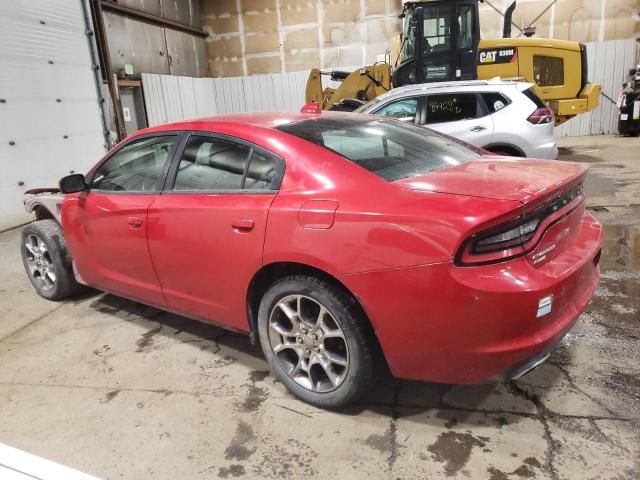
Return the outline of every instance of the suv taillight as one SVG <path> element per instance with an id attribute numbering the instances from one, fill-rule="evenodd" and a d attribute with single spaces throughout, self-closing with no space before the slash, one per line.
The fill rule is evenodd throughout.
<path id="1" fill-rule="evenodd" d="M 527 119 L 530 123 L 538 125 L 539 124 L 546 124 L 554 122 L 554 112 L 548 107 L 542 107 L 535 110 Z"/>

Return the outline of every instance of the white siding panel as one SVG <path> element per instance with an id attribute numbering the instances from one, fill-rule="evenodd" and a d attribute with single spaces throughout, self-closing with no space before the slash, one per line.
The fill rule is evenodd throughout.
<path id="1" fill-rule="evenodd" d="M 304 95 L 308 72 L 294 72 L 292 73 L 257 75 L 244 77 L 204 78 L 177 77 L 146 74 L 142 75 L 146 108 L 150 125 L 172 121 L 219 114 L 246 112 L 287 111 L 298 111 L 304 103 Z"/>
<path id="2" fill-rule="evenodd" d="M 161 75 L 153 74 L 146 74 L 142 73 L 142 80 L 145 103 L 147 112 L 147 118 L 149 126 L 154 126 L 160 124 L 167 123 L 167 117 L 166 110 L 164 106 L 164 97 L 161 80 Z"/>
<path id="3" fill-rule="evenodd" d="M 178 77 L 169 75 L 161 75 L 161 83 L 163 94 L 164 104 L 166 112 L 167 122 L 173 122 L 186 119 L 184 118 L 183 113 L 179 88 Z"/>
<path id="4" fill-rule="evenodd" d="M 194 78 L 193 81 L 194 93 L 197 117 L 201 118 L 204 117 L 214 115 L 218 112 L 215 99 L 215 95 L 213 79 L 207 78 Z"/>
<path id="5" fill-rule="evenodd" d="M 178 82 L 178 92 L 180 99 L 183 119 L 193 119 L 198 117 L 195 95 L 193 83 L 194 78 L 181 76 L 177 78 Z"/>

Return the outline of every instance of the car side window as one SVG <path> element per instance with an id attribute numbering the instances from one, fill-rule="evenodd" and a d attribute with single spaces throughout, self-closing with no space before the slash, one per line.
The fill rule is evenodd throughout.
<path id="1" fill-rule="evenodd" d="M 415 98 L 409 98 L 397 100 L 387 104 L 381 108 L 373 112 L 374 114 L 383 116 L 392 117 L 397 119 L 414 121 L 415 119 L 417 109 L 418 99 L 414 97 Z"/>
<path id="2" fill-rule="evenodd" d="M 277 159 L 271 155 L 254 149 L 251 154 L 248 166 L 244 180 L 243 188 L 249 190 L 271 190 L 276 188 L 275 181 L 277 174 Z"/>
<path id="3" fill-rule="evenodd" d="M 178 136 L 158 136 L 156 137 L 146 137 L 128 144 L 121 148 L 107 160 L 95 171 L 90 184 L 90 189 L 100 191 L 137 192 L 151 192 L 156 190 L 158 181 L 163 174 L 163 168 L 176 141 Z"/>
<path id="4" fill-rule="evenodd" d="M 173 189 L 177 191 L 205 191 L 228 190 L 268 190 L 277 189 L 276 180 L 278 176 L 278 158 L 262 150 L 224 139 L 196 135 L 190 137 L 181 156 Z"/>
<path id="5" fill-rule="evenodd" d="M 431 124 L 472 119 L 482 117 L 484 114 L 474 93 L 448 93 L 446 94 L 429 95 L 426 102 L 426 124 Z"/>
<path id="6" fill-rule="evenodd" d="M 240 144 L 216 138 L 201 136 L 191 136 L 188 141 L 183 152 L 179 163 L 174 187 L 175 191 L 201 191 L 224 190 L 238 190 L 242 188 L 243 175 L 251 152 L 250 148 Z"/>
<path id="7" fill-rule="evenodd" d="M 511 103 L 510 100 L 500 93 L 496 92 L 482 92 L 481 95 L 487 106 L 489 113 L 494 113 L 504 108 Z"/>

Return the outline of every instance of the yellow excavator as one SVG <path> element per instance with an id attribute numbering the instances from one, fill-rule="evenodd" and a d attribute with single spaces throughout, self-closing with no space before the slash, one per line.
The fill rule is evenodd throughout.
<path id="1" fill-rule="evenodd" d="M 334 71 L 325 74 L 315 67 L 310 73 L 306 87 L 306 103 L 317 102 L 322 109 L 350 111 L 392 88 L 415 83 L 501 78 L 523 80 L 534 84 L 534 89 L 555 113 L 556 125 L 560 125 L 575 116 L 595 109 L 598 105 L 601 86 L 587 82 L 588 71 L 585 45 L 577 42 L 536 38 L 511 38 L 511 20 L 516 1 L 512 2 L 505 13 L 503 39 L 480 39 L 478 5 L 485 0 L 423 0 L 404 3 L 402 13 L 403 29 L 396 43 L 395 68 L 391 67 L 390 61 L 367 66 L 352 72 Z M 337 88 L 323 88 L 322 75 L 330 75 L 332 80 L 341 82 Z"/>

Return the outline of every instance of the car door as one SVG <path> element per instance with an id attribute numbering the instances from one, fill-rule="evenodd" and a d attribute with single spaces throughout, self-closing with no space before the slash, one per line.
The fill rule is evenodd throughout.
<path id="1" fill-rule="evenodd" d="M 494 127 L 492 119 L 488 113 L 484 104 L 474 92 L 453 93 L 441 93 L 428 95 L 424 104 L 421 122 L 429 127 L 477 146 L 482 147 L 491 144 Z"/>
<path id="2" fill-rule="evenodd" d="M 175 134 L 165 134 L 147 135 L 133 139 L 115 150 L 87 176 L 88 190 L 66 196 L 61 215 L 65 238 L 79 276 L 89 285 L 146 303 L 161 306 L 165 304 L 159 283 L 152 264 L 147 243 L 147 210 L 158 196 L 164 182 L 170 160 L 178 142 L 179 135 Z"/>
<path id="3" fill-rule="evenodd" d="M 277 192 L 284 170 L 284 161 L 264 149 L 231 137 L 194 132 L 189 137 L 183 150 L 174 160 L 165 189 L 149 209 L 149 248 L 167 303 L 171 309 L 199 319 L 211 321 L 241 330 L 247 330 L 246 309 L 246 291 L 252 277 L 262 264 L 263 243 L 269 207 Z"/>

